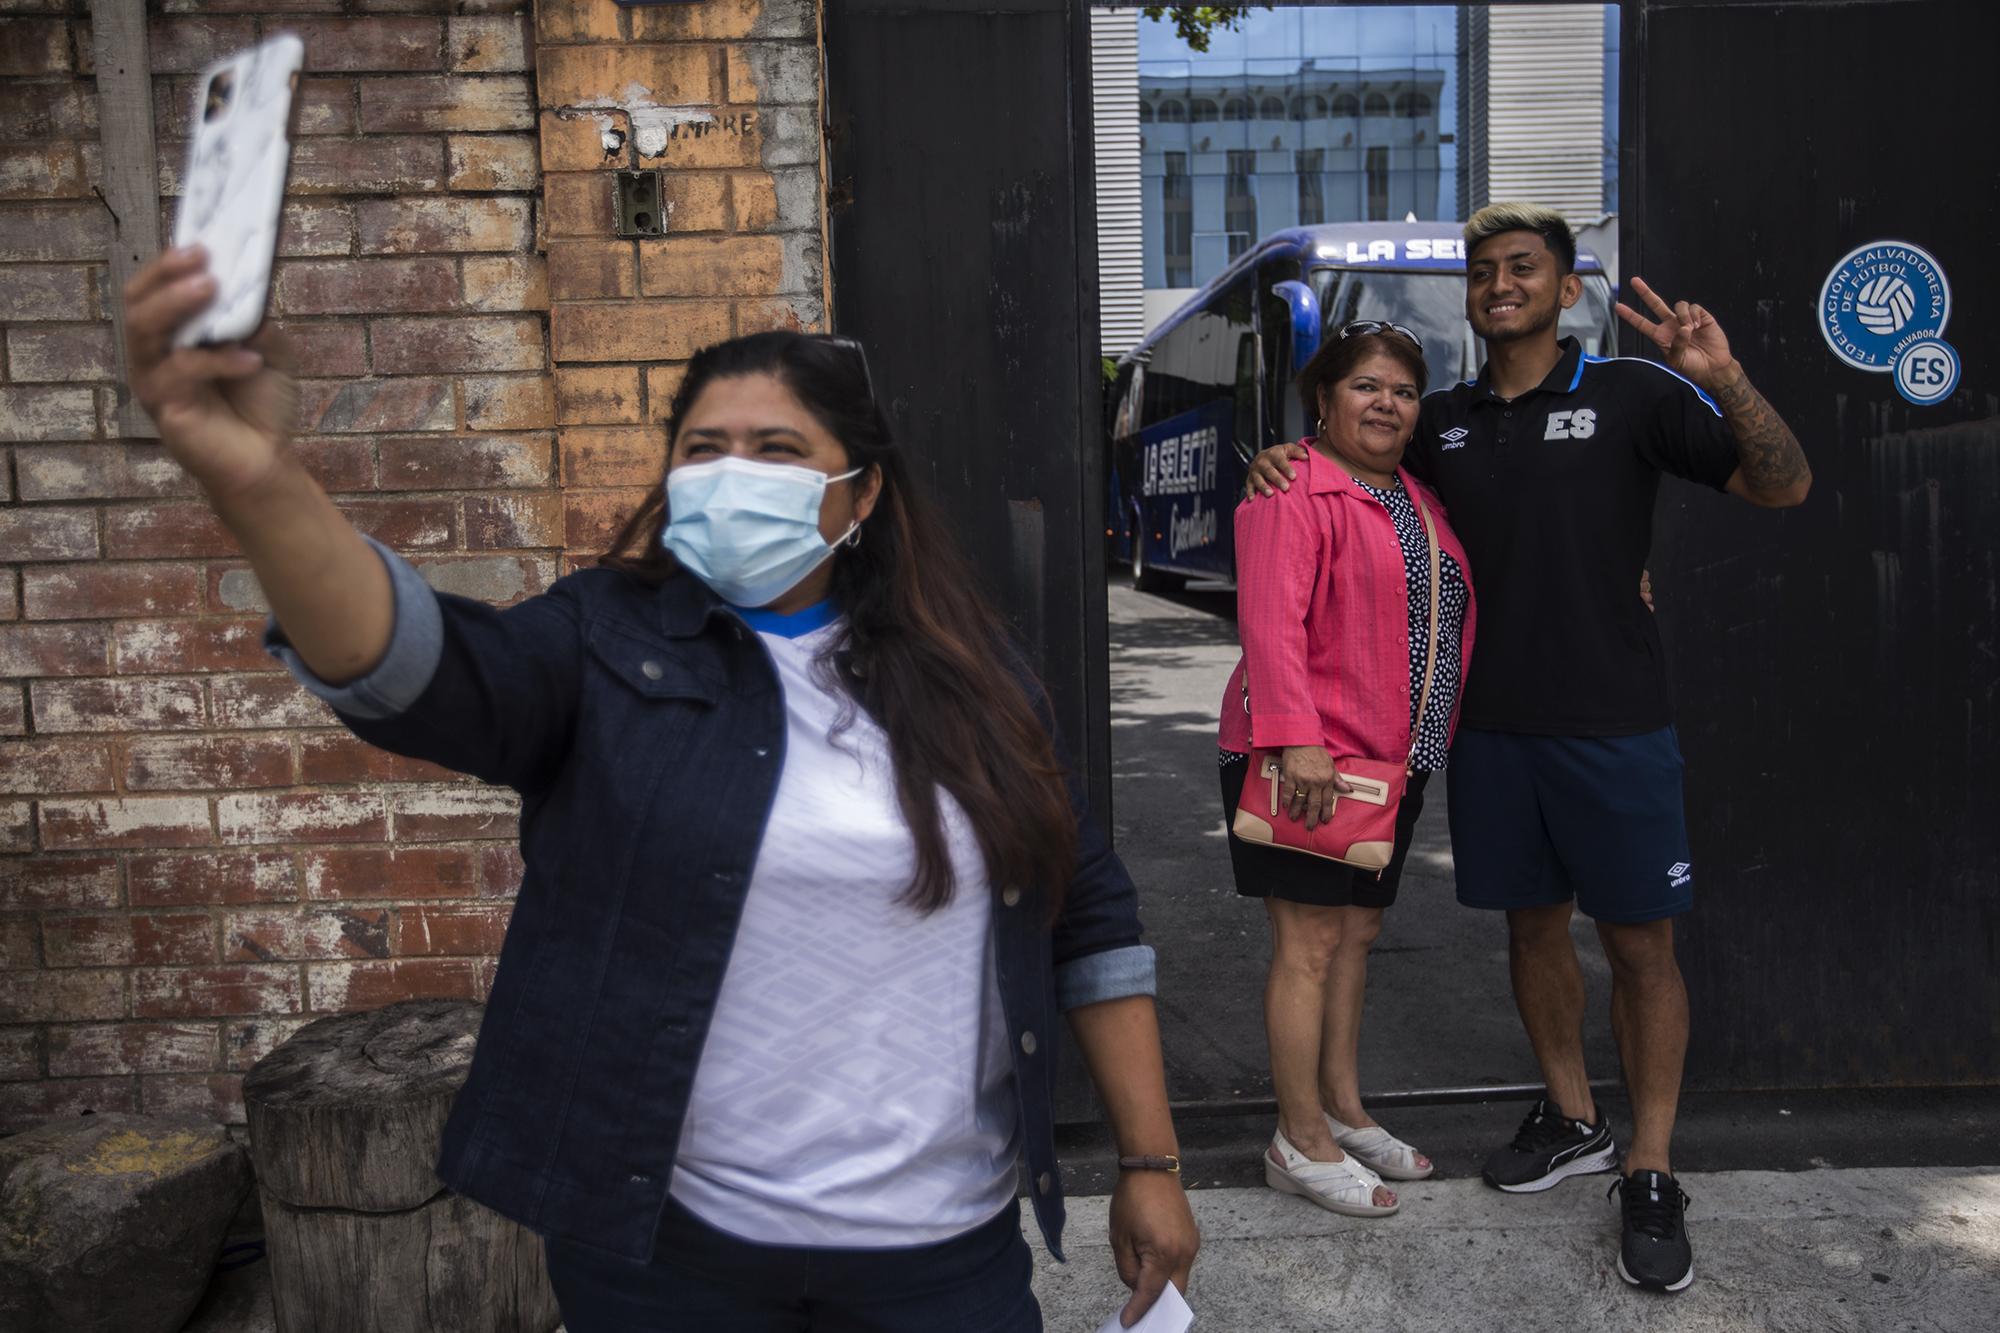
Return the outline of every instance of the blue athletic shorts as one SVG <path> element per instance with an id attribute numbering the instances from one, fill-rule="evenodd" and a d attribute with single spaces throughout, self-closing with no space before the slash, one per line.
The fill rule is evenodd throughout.
<path id="1" fill-rule="evenodd" d="M 1674 728 L 1637 735 L 1609 737 L 1561 737 L 1459 729 L 1446 769 L 1449 818 L 1458 900 L 1468 907 L 1499 910 L 1549 905 L 1573 900 L 1588 917 L 1607 923 L 1638 923 L 1680 915 L 1693 907 L 1692 866 L 1683 808 L 1683 764 Z"/>

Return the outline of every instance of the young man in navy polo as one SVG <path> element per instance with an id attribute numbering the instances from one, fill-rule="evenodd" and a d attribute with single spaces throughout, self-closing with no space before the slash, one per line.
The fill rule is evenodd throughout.
<path id="1" fill-rule="evenodd" d="M 1581 297 L 1572 231 L 1557 213 L 1531 205 L 1493 204 L 1466 223 L 1466 315 L 1489 355 L 1477 379 L 1428 396 L 1404 464 L 1438 492 L 1470 557 L 1481 622 L 1446 778 L 1459 901 L 1507 913 L 1513 994 L 1549 1091 L 1483 1170 L 1487 1182 L 1507 1192 L 1540 1192 L 1570 1175 L 1619 1169 L 1624 1218 L 1619 1273 L 1636 1285 L 1678 1292 L 1693 1280 L 1692 1256 L 1669 1154 L 1688 1032 L 1687 996 L 1674 954 L 1672 918 L 1692 908 L 1692 864 L 1682 807 L 1682 772 L 1661 642 L 1653 616 L 1638 594 L 1661 473 L 1705 484 L 1765 507 L 1792 507 L 1805 499 L 1811 476 L 1796 437 L 1746 378 L 1716 320 L 1699 305 L 1666 303 L 1636 276 L 1630 286 L 1654 318 L 1621 303 L 1617 313 L 1652 343 L 1664 361 L 1584 356 L 1574 338 L 1558 338 L 1558 316 Z M 1583 1056 L 1584 983 L 1568 926 L 1575 907 L 1594 919 L 1612 972 L 1612 1020 L 1632 1101 L 1634 1128 L 1623 1162 L 1592 1096 Z M 1286 487 L 1290 445 L 1264 451 L 1253 468 L 1252 488 Z"/>

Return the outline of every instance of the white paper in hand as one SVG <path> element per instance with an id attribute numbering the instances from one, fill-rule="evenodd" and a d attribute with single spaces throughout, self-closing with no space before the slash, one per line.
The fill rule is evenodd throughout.
<path id="1" fill-rule="evenodd" d="M 1158 1299 L 1142 1318 L 1128 1330 L 1121 1325 L 1119 1312 L 1115 1311 L 1098 1329 L 1096 1333 L 1184 1333 L 1194 1323 L 1194 1314 L 1176 1286 L 1169 1282 Z"/>

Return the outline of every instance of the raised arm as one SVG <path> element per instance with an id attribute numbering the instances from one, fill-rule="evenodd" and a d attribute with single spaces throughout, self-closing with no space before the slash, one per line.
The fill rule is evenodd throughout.
<path id="1" fill-rule="evenodd" d="M 168 453 L 198 482 L 214 511 L 239 542 L 285 635 L 308 667 L 326 682 L 340 684 L 363 676 L 381 660 L 389 645 L 395 614 L 389 575 L 380 559 L 288 450 L 297 396 L 292 378 L 268 358 L 276 342 L 265 333 L 248 345 L 177 349 L 170 345 L 174 330 L 212 301 L 216 288 L 200 249 L 170 250 L 141 269 L 125 287 L 127 352 L 133 391 L 154 420 Z"/>
<path id="2" fill-rule="evenodd" d="M 1621 301 L 1616 308 L 1621 318 L 1659 348 L 1667 365 L 1706 391 L 1724 417 L 1737 445 L 1737 467 L 1724 488 L 1730 493 L 1763 507 L 1790 507 L 1802 503 L 1810 490 L 1810 469 L 1797 437 L 1771 405 L 1752 385 L 1731 351 L 1719 323 L 1703 307 L 1683 301 L 1670 305 L 1636 275 L 1630 286 L 1659 319 L 1652 321 Z"/>

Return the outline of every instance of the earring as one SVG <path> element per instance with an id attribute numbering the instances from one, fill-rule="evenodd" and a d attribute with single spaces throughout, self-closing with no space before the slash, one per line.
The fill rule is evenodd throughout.
<path id="1" fill-rule="evenodd" d="M 862 538 L 862 528 L 857 524 L 851 533 L 840 544 L 848 549 L 859 548 Z"/>

